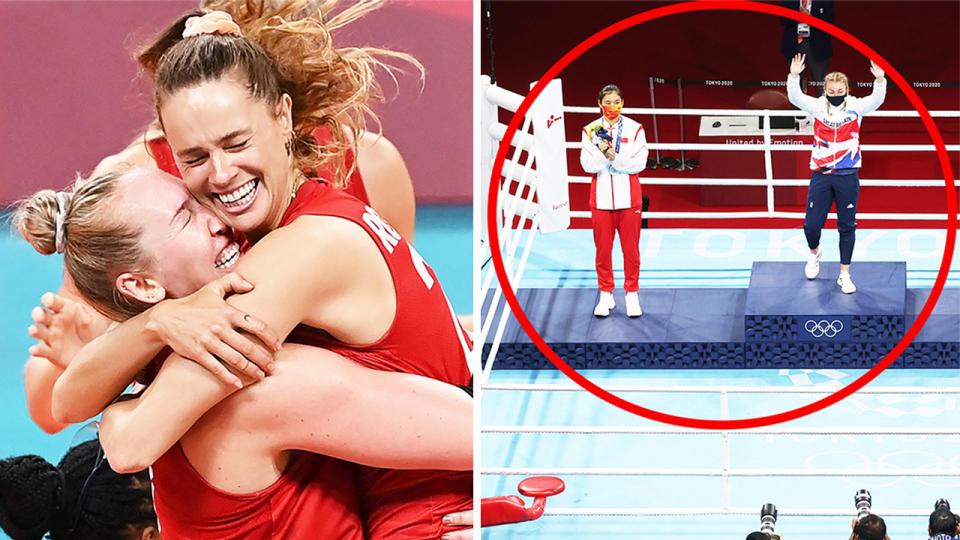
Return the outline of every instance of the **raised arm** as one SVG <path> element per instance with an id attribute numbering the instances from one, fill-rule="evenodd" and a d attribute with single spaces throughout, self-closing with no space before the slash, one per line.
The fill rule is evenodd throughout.
<path id="1" fill-rule="evenodd" d="M 210 412 L 222 415 L 217 429 L 229 427 L 223 423 L 237 421 L 236 427 L 257 433 L 257 442 L 277 452 L 289 449 L 305 450 L 377 467 L 391 468 L 469 470 L 472 466 L 472 400 L 461 390 L 437 381 L 412 375 L 370 370 L 323 349 L 287 344 L 279 356 L 275 374 L 231 396 L 234 390 L 194 363 L 173 355 L 165 362 L 153 384 L 137 399 L 111 405 L 104 414 L 100 437 L 111 466 L 119 472 L 132 472 L 146 468 L 177 442 L 206 411 L 208 402 L 225 400 Z M 186 397 L 182 388 L 192 389 Z"/>
<path id="2" fill-rule="evenodd" d="M 585 172 L 594 174 L 605 170 L 610 162 L 593 142 L 591 134 L 586 127 L 582 130 L 580 160 L 581 165 Z"/>
<path id="3" fill-rule="evenodd" d="M 800 88 L 800 79 L 799 75 L 803 70 L 805 66 L 805 55 L 798 53 L 792 60 L 788 77 L 786 83 L 789 102 L 808 114 L 813 115 L 817 112 L 820 106 L 820 102 L 818 98 L 812 97 L 803 93 Z"/>
<path id="4" fill-rule="evenodd" d="M 868 114 L 878 109 L 882 104 L 885 98 L 886 90 L 886 81 L 884 71 L 871 60 L 871 72 L 875 78 L 872 91 L 869 95 L 859 99 L 857 105 L 858 112 L 862 115 Z"/>
<path id="5" fill-rule="evenodd" d="M 648 155 L 648 150 L 646 142 L 645 135 L 642 125 L 638 124 L 637 131 L 631 139 L 630 143 L 618 153 L 616 157 L 611 164 L 614 169 L 622 173 L 631 174 L 635 174 L 640 172 L 645 168 Z"/>

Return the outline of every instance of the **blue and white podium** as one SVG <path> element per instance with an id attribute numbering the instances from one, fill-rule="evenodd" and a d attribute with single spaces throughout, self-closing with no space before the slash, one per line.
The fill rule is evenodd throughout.
<path id="1" fill-rule="evenodd" d="M 902 262 L 856 262 L 853 274 L 858 291 L 850 296 L 842 293 L 835 282 L 840 263 L 822 263 L 819 278 L 807 281 L 803 273 L 804 262 L 754 262 L 748 289 L 714 288 L 640 289 L 643 316 L 631 319 L 625 316 L 622 291 L 617 291 L 617 306 L 608 318 L 599 319 L 591 314 L 598 297 L 597 290 L 580 288 L 520 289 L 516 294 L 527 315 L 547 343 L 575 369 L 644 368 L 870 368 L 895 346 L 915 319 L 931 290 L 906 288 L 906 264 Z M 936 308 L 915 341 L 892 366 L 960 368 L 960 289 L 944 289 Z M 495 367 L 502 369 L 539 369 L 552 367 L 512 317 L 506 327 Z M 491 334 L 483 346 L 484 360 L 490 349 Z"/>
<path id="2" fill-rule="evenodd" d="M 822 263 L 819 277 L 809 281 L 803 273 L 803 264 L 794 262 L 754 262 L 744 311 L 746 367 L 778 367 L 791 360 L 800 360 L 806 367 L 820 367 L 825 362 L 830 365 L 842 364 L 849 367 L 870 367 L 883 357 L 904 334 L 906 317 L 906 264 L 902 262 L 858 262 L 853 273 L 858 290 L 853 294 L 843 294 L 836 283 L 840 263 Z"/>

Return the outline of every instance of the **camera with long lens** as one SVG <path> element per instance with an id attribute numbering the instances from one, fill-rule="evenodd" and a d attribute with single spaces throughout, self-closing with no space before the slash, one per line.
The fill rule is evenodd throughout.
<path id="1" fill-rule="evenodd" d="M 941 510 L 950 511 L 950 505 L 947 499 L 943 498 L 939 498 L 935 503 L 934 508 L 935 511 Z"/>
<path id="2" fill-rule="evenodd" d="M 871 496 L 868 490 L 864 489 L 859 489 L 855 495 L 855 504 L 857 512 L 857 521 L 861 520 L 867 515 L 871 514 L 872 502 Z"/>
<path id="3" fill-rule="evenodd" d="M 760 527 L 760 532 L 766 534 L 773 540 L 779 540 L 780 536 L 775 533 L 775 526 L 777 519 L 777 509 L 775 505 L 771 503 L 767 503 L 761 508 L 760 517 L 761 526 Z"/>

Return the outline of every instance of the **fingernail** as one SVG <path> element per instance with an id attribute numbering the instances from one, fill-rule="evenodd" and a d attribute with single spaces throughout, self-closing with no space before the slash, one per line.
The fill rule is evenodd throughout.
<path id="1" fill-rule="evenodd" d="M 234 382 L 234 386 L 238 389 L 242 389 L 243 388 L 243 384 L 240 380 Z"/>
<path id="2" fill-rule="evenodd" d="M 442 523 L 445 525 L 453 525 L 453 519 L 449 517 L 445 516 L 444 518 L 443 516 Z M 444 538 L 448 537 L 450 535 L 444 535 Z"/>

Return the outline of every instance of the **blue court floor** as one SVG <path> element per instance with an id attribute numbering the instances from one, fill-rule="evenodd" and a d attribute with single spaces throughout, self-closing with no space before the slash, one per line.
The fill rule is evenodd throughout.
<path id="1" fill-rule="evenodd" d="M 729 482 L 729 507 L 749 510 L 751 515 L 629 517 L 545 515 L 535 522 L 484 529 L 483 539 L 530 538 L 557 538 L 740 539 L 758 528 L 760 507 L 769 502 L 776 504 L 781 514 L 777 529 L 787 539 L 847 538 L 855 511 L 853 497 L 861 487 L 871 491 L 874 511 L 883 517 L 885 509 L 930 512 L 936 499 L 943 497 L 960 506 L 960 477 L 845 477 L 841 476 L 781 477 L 766 475 L 758 477 L 732 477 Z M 838 470 L 843 471 L 929 469 L 960 470 L 960 429 L 956 395 L 926 395 L 905 393 L 876 395 L 857 394 L 828 409 L 778 427 L 800 427 L 827 430 L 873 427 L 957 427 L 956 435 L 764 435 L 730 434 L 727 451 L 730 471 L 749 469 Z M 482 433 L 482 468 L 553 467 L 568 468 L 721 469 L 724 455 L 722 440 L 716 431 L 682 435 Z M 547 500 L 547 509 L 573 509 L 620 508 L 702 509 L 722 507 L 724 489 L 720 478 L 699 476 L 602 476 L 562 475 L 567 491 Z M 487 390 L 482 393 L 482 426 L 531 425 L 588 426 L 661 426 L 614 407 L 585 392 L 560 392 Z M 664 386 L 786 387 L 833 388 L 851 381 L 864 372 L 831 370 L 673 371 L 596 370 L 583 372 L 596 383 Z M 619 393 L 622 397 L 662 412 L 708 418 L 745 418 L 779 412 L 811 402 L 822 394 L 728 394 L 728 411 L 724 414 L 720 393 L 678 394 L 658 391 L 653 393 Z M 888 370 L 867 387 L 960 387 L 960 373 L 931 370 Z M 571 384 L 559 371 L 494 371 L 489 383 L 540 383 Z M 890 538 L 925 538 L 926 518 L 887 516 Z M 482 496 L 517 495 L 516 486 L 524 476 L 483 475 Z M 844 512 L 840 517 L 816 517 L 788 515 L 800 509 Z"/>
<path id="2" fill-rule="evenodd" d="M 44 292 L 57 290 L 60 286 L 62 271 L 62 258 L 58 256 L 41 256 L 15 232 L 9 230 L 7 215 L 0 212 L 0 326 L 0 410 L 4 411 L 0 418 L 0 458 L 23 454 L 37 454 L 56 464 L 67 449 L 76 431 L 69 428 L 56 435 L 47 435 L 34 425 L 27 415 L 23 385 L 22 371 L 28 348 L 33 342 L 26 330 L 31 323 L 30 312 Z M 415 243 L 418 251 L 433 268 L 458 313 L 470 313 L 472 309 L 472 274 L 474 266 L 472 244 L 472 207 L 463 205 L 418 207 Z"/>
<path id="3" fill-rule="evenodd" d="M 681 435 L 481 433 L 482 468 L 547 468 L 720 469 L 727 454 L 730 469 L 848 470 L 960 470 L 960 425 L 956 394 L 857 394 L 828 409 L 779 427 L 806 427 L 819 432 L 864 427 L 879 429 L 937 427 L 957 432 L 949 435 L 730 435 L 726 445 L 715 431 Z M 871 490 L 875 511 L 882 516 L 884 509 L 930 513 L 936 499 L 944 496 L 960 508 L 960 478 L 914 477 L 775 476 L 731 477 L 726 487 L 730 508 L 748 510 L 748 515 L 655 516 L 651 517 L 549 515 L 551 508 L 566 514 L 600 508 L 615 513 L 617 508 L 720 509 L 726 489 L 718 476 L 581 475 L 562 475 L 567 491 L 547 501 L 547 515 L 534 522 L 484 529 L 483 539 L 530 538 L 634 538 L 665 539 L 742 538 L 759 527 L 760 506 L 774 502 L 781 512 L 777 530 L 787 538 L 847 538 L 855 511 L 852 497 L 860 487 Z M 804 261 L 808 252 L 802 229 L 655 229 L 642 232 L 640 288 L 657 288 L 712 287 L 747 288 L 753 261 Z M 624 412 L 585 392 L 559 392 L 488 390 L 481 392 L 481 426 L 657 426 L 661 425 Z M 836 388 L 855 379 L 862 371 L 818 370 L 588 370 L 583 373 L 599 385 L 632 384 L 655 386 L 804 387 Z M 590 230 L 570 230 L 536 237 L 519 288 L 595 288 L 594 247 Z M 744 418 L 784 411 L 818 400 L 823 394 L 785 393 L 729 393 L 725 406 L 720 393 L 625 393 L 620 396 L 662 412 L 702 418 Z M 860 229 L 851 272 L 856 283 L 857 261 L 907 261 L 907 288 L 932 287 L 943 255 L 946 231 Z M 960 387 L 960 372 L 939 370 L 888 370 L 867 387 Z M 556 370 L 494 370 L 488 383 L 536 383 L 573 384 Z M 890 538 L 926 538 L 926 518 L 890 516 L 887 520 Z M 482 478 L 482 496 L 515 495 L 522 476 L 499 472 Z M 837 231 L 823 231 L 824 261 L 838 261 Z M 954 253 L 947 287 L 960 287 L 959 253 Z M 622 257 L 615 246 L 613 266 L 618 287 L 623 287 Z M 835 518 L 789 515 L 798 510 L 834 512 Z"/>

